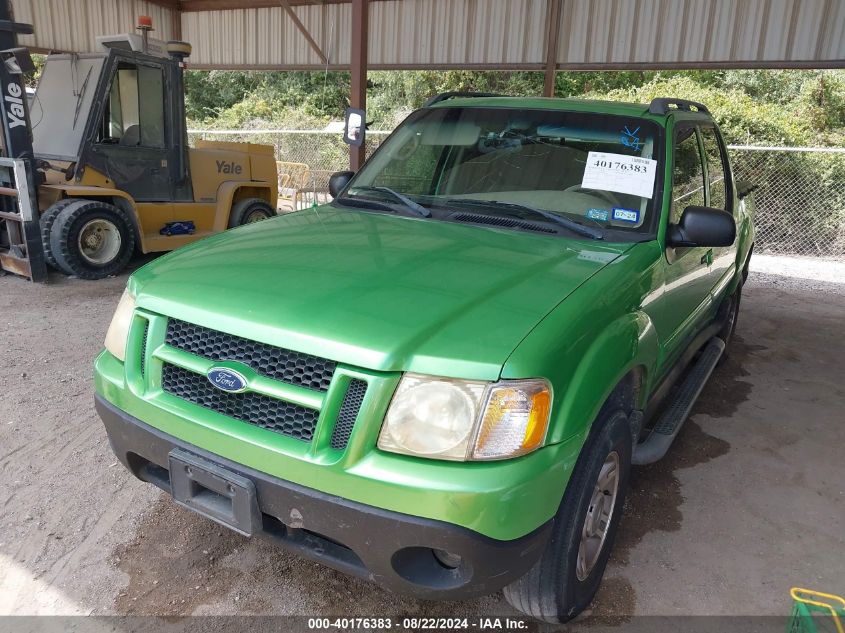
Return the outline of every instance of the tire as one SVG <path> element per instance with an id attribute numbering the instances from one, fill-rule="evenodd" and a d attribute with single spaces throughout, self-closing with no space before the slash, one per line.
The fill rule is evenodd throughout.
<path id="1" fill-rule="evenodd" d="M 717 336 L 725 342 L 725 349 L 716 366 L 720 366 L 726 362 L 729 356 L 731 344 L 737 325 L 740 307 L 742 286 L 740 284 L 731 296 L 725 299 L 719 311 L 718 318 L 723 319 L 724 323 Z"/>
<path id="2" fill-rule="evenodd" d="M 50 243 L 50 233 L 55 220 L 60 212 L 69 205 L 79 201 L 78 199 L 70 198 L 66 198 L 58 201 L 46 209 L 39 219 L 43 250 L 46 262 L 54 269 L 60 269 L 52 253 Z"/>
<path id="3" fill-rule="evenodd" d="M 116 274 L 125 268 L 132 256 L 135 246 L 135 236 L 130 218 L 121 208 L 98 200 L 78 200 L 76 204 L 69 205 L 59 212 L 52 225 L 50 232 L 50 249 L 59 269 L 67 274 L 88 280 L 100 279 Z"/>
<path id="4" fill-rule="evenodd" d="M 600 413 L 582 450 L 554 521 L 551 538 L 539 560 L 523 577 L 505 587 L 503 591 L 505 598 L 514 608 L 531 617 L 553 623 L 563 623 L 569 621 L 589 606 L 599 587 L 606 567 L 623 509 L 631 462 L 632 440 L 627 414 L 618 407 Z M 602 540 L 598 544 L 595 538 L 587 540 L 586 556 L 580 556 L 584 530 L 588 529 L 588 512 L 591 518 L 590 526 L 595 527 L 596 509 L 610 504 Z M 609 502 L 609 486 L 599 487 L 599 476 L 607 473 L 609 463 L 616 466 L 615 497 Z"/>
<path id="5" fill-rule="evenodd" d="M 742 270 L 742 283 L 744 284 L 747 280 L 749 274 L 750 262 L 751 258 L 753 254 L 753 243 L 746 258 L 746 260 Z"/>
<path id="6" fill-rule="evenodd" d="M 232 206 L 229 220 L 228 227 L 232 228 L 259 221 L 269 218 L 276 215 L 275 211 L 264 199 L 258 198 L 251 198 L 239 201 Z"/>

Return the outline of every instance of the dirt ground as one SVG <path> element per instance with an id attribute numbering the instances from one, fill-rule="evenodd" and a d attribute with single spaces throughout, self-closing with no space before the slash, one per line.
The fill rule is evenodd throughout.
<path id="1" fill-rule="evenodd" d="M 396 597 L 374 585 L 297 558 L 263 541 L 243 538 L 175 506 L 164 493 L 131 477 L 113 456 L 93 406 L 91 367 L 126 277 L 90 283 L 54 275 L 47 286 L 34 286 L 14 277 L 1 277 L 0 432 L 0 614 L 112 614 L 180 616 L 189 614 L 420 615 L 514 614 L 499 594 L 464 603 L 429 603 Z M 716 371 L 667 459 L 655 465 L 635 470 L 614 556 L 592 613 L 624 621 L 636 614 L 786 614 L 790 587 L 796 584 L 845 594 L 845 394 L 842 361 L 845 356 L 845 275 L 835 268 L 835 276 L 814 273 L 805 279 L 753 272 L 745 289 L 736 345 L 729 361 Z"/>

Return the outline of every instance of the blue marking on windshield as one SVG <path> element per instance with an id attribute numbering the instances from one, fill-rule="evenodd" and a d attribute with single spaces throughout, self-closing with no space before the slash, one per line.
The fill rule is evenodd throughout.
<path id="1" fill-rule="evenodd" d="M 620 143 L 626 146 L 630 147 L 636 151 L 640 150 L 642 146 L 640 139 L 637 135 L 640 129 L 640 125 L 632 131 L 626 125 L 622 132 Z"/>

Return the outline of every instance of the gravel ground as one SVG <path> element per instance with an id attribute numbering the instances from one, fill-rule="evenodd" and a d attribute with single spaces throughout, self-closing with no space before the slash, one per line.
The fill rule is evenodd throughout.
<path id="1" fill-rule="evenodd" d="M 841 261 L 806 258 L 763 255 L 753 255 L 750 270 L 755 273 L 755 285 L 773 288 L 781 287 L 792 290 L 840 294 L 845 294 L 845 261 Z"/>
<path id="2" fill-rule="evenodd" d="M 0 279 L 5 308 L 0 319 L 4 344 L 0 349 L 0 380 L 4 386 L 0 443 L 0 614 L 142 614 L 176 616 L 191 614 L 422 615 L 514 614 L 499 594 L 464 603 L 430 603 L 395 597 L 378 587 L 300 559 L 262 541 L 243 538 L 176 507 L 165 494 L 130 477 L 112 455 L 92 402 L 91 365 L 125 281 L 125 276 L 93 283 L 52 275 L 49 285 L 35 286 L 9 276 Z M 833 335 L 845 316 L 845 264 L 814 262 L 810 265 L 756 256 L 745 291 L 736 344 L 728 362 L 716 371 L 668 457 L 656 465 L 635 470 L 617 547 L 592 614 L 626 619 L 635 614 L 784 614 L 789 606 L 788 587 L 796 583 L 843 594 L 845 485 L 842 370 L 845 339 Z"/>

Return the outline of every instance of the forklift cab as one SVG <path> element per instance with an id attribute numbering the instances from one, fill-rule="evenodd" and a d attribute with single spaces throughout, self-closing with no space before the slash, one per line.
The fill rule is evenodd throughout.
<path id="1" fill-rule="evenodd" d="M 48 264 L 68 274 L 87 279 L 99 279 L 123 270 L 136 249 L 143 253 L 169 251 L 212 234 L 276 215 L 277 175 L 274 147 L 265 145 L 199 140 L 194 148 L 188 148 L 184 101 L 183 61 L 190 53 L 190 45 L 184 42 L 161 42 L 131 35 L 101 37 L 102 53 L 49 55 L 33 100 L 32 143 L 39 173 L 38 200 L 41 249 Z"/>
<path id="2" fill-rule="evenodd" d="M 193 197 L 187 158 L 188 146 L 185 125 L 181 59 L 140 52 L 117 46 L 121 40 L 109 40 L 105 55 L 56 55 L 49 58 L 36 95 L 37 107 L 42 109 L 41 123 L 33 131 L 35 155 L 41 158 L 73 162 L 74 176 L 80 178 L 85 168 L 90 167 L 109 180 L 111 186 L 126 192 L 139 202 L 190 201 Z M 68 99 L 75 101 L 75 107 L 67 108 Z"/>
<path id="3" fill-rule="evenodd" d="M 180 68 L 174 61 L 136 53 L 113 51 L 109 58 L 95 101 L 100 107 L 91 111 L 87 141 L 83 149 L 81 163 L 92 167 L 112 180 L 117 188 L 127 192 L 137 201 L 187 201 L 193 198 L 187 170 L 187 139 L 185 130 Z"/>

